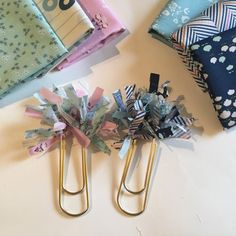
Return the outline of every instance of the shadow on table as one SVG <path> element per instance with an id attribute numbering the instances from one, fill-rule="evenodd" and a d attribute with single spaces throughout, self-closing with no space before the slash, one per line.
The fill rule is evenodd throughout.
<path id="1" fill-rule="evenodd" d="M 80 61 L 61 71 L 55 71 L 48 74 L 42 78 L 32 80 L 21 85 L 12 90 L 10 94 L 6 95 L 3 99 L 0 99 L 0 109 L 8 105 L 16 102 L 22 99 L 32 96 L 36 92 L 42 87 L 46 87 L 51 88 L 53 84 L 57 85 L 61 85 L 72 81 L 80 79 L 92 73 L 91 67 L 102 62 L 119 54 L 119 51 L 116 46 L 119 42 L 125 38 L 129 33 L 127 29 L 125 32 L 109 43 L 102 48 L 90 55 Z"/>
<path id="2" fill-rule="evenodd" d="M 25 119 L 21 119 L 20 115 L 18 120 L 17 118 L 18 115 L 16 111 L 16 114 L 12 114 L 17 119 L 14 119 L 14 123 L 8 123 L 3 127 L 1 127 L 0 148 L 1 157 L 0 158 L 0 167 L 6 167 L 8 164 L 12 166 L 12 162 L 16 162 L 23 161 L 27 160 L 29 158 L 29 154 L 26 147 L 25 148 L 23 144 L 24 138 L 24 133 L 28 128 L 29 130 L 29 123 L 30 122 Z M 22 115 L 24 111 L 24 109 L 22 109 Z M 8 115 L 7 113 L 6 111 L 6 115 Z"/>
<path id="3" fill-rule="evenodd" d="M 73 143 L 71 138 L 68 138 L 66 144 L 65 171 L 64 177 L 65 181 L 65 186 L 71 191 L 75 191 L 82 188 L 82 178 L 81 147 L 78 145 Z M 66 218 L 74 218 L 69 216 L 62 212 L 59 206 L 58 193 L 59 195 L 59 147 L 58 149 L 58 158 L 55 158 L 55 156 L 50 156 L 50 161 L 52 180 L 52 187 L 53 201 L 54 207 L 58 213 L 62 216 Z M 92 165 L 92 160 L 94 152 L 89 148 L 87 151 L 87 159 L 88 181 L 88 185 L 90 200 L 90 209 L 82 216 L 86 216 L 89 213 L 93 206 L 92 178 L 92 173 L 98 169 L 99 169 L 102 162 L 96 162 L 96 170 Z M 79 207 L 81 209 L 77 209 L 74 211 L 81 210 L 85 205 L 84 190 L 82 194 L 74 196 L 77 198 Z M 77 182 L 76 186 L 71 187 L 70 184 L 69 171 L 74 171 L 74 177 L 76 178 L 75 182 Z M 69 201 L 71 196 L 65 195 L 66 199 L 64 199 L 64 202 Z M 70 164 L 74 167 L 69 167 Z M 74 150 L 72 153 L 72 147 Z"/>
<path id="4" fill-rule="evenodd" d="M 126 184 L 129 186 L 130 183 L 132 183 L 132 187 L 134 191 L 135 191 L 143 187 L 146 170 L 148 159 L 148 155 L 142 155 L 142 151 L 144 143 L 142 140 L 138 144 L 132 160 L 130 166 L 126 180 Z M 118 190 L 122 176 L 122 173 L 124 169 L 125 164 L 125 160 L 120 160 L 119 156 L 114 156 L 111 163 L 111 173 L 112 177 L 111 186 L 112 191 L 111 193 L 111 197 L 114 208 L 121 214 L 127 217 L 129 215 L 124 215 L 118 206 L 117 202 L 117 198 Z M 147 197 L 147 202 L 146 209 L 148 208 L 148 204 L 154 184 L 156 177 L 161 156 L 162 150 L 160 146 L 158 146 L 157 152 L 155 157 L 151 176 L 149 189 Z M 124 208 L 129 208 L 128 203 L 131 200 L 136 203 L 137 208 L 137 212 L 143 204 L 144 198 L 144 194 L 136 195 L 134 196 L 122 191 L 120 201 Z M 145 165 L 140 168 L 140 162 L 145 159 Z M 144 174 L 142 174 L 141 168 L 145 168 Z M 124 190 L 124 188 L 121 189 Z"/>
<path id="5" fill-rule="evenodd" d="M 0 147 L 0 151 L 1 155 L 0 162 L 3 161 L 7 163 L 12 164 L 12 162 L 17 162 L 26 160 L 29 156 L 27 149 L 24 149 L 23 144 L 24 136 L 23 138 L 24 130 L 20 131 L 19 132 L 19 125 L 16 125 L 12 124 L 11 127 L 6 127 L 3 129 L 1 129 L 1 139 L 2 139 Z M 16 133 L 20 133 L 21 132 L 22 135 L 15 135 Z"/>

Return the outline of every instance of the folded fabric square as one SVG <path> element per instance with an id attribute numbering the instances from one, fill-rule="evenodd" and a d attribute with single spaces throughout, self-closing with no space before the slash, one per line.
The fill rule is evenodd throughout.
<path id="1" fill-rule="evenodd" d="M 54 31 L 58 36 L 64 45 L 70 51 L 74 46 L 78 45 L 81 41 L 91 34 L 94 29 L 94 26 L 80 6 L 75 0 L 61 1 L 55 0 L 51 1 L 45 0 L 35 0 L 36 5 L 38 6 L 42 13 L 49 23 Z"/>
<path id="2" fill-rule="evenodd" d="M 236 1 L 230 1 L 220 2 L 215 4 L 203 12 L 202 12 L 201 16 L 193 20 L 185 25 L 172 35 L 173 44 L 178 53 L 193 77 L 197 83 L 202 89 L 203 91 L 207 91 L 207 85 L 204 78 L 202 80 L 201 74 L 198 69 L 198 63 L 194 61 L 191 55 L 189 48 L 190 45 L 206 38 L 227 30 L 236 27 Z"/>
<path id="3" fill-rule="evenodd" d="M 0 97 L 8 92 L 15 86 L 26 81 L 34 78 L 41 74 L 42 72 L 67 52 L 64 46 L 50 27 L 32 0 L 23 0 L 19 1 L 0 1 L 0 8 L 1 13 L 0 18 L 0 32 L 1 36 L 0 43 Z"/>
<path id="4" fill-rule="evenodd" d="M 190 47 L 195 61 L 199 62 L 200 67 L 199 68 L 203 77 L 205 78 L 209 88 L 209 92 L 211 97 L 213 101 L 214 106 L 219 115 L 218 116 L 221 123 L 224 128 L 229 128 L 236 125 L 236 28 L 234 28 L 211 37 L 194 44 Z"/>
<path id="5" fill-rule="evenodd" d="M 63 61 L 58 67 L 58 69 L 62 69 L 78 61 L 97 50 L 102 47 L 113 39 L 119 36 L 123 32 L 125 31 L 125 28 L 119 20 L 103 0 L 77 0 L 90 19 L 94 23 L 95 29 L 92 35 L 85 41 L 84 41 L 74 49 L 70 56 Z"/>
<path id="6" fill-rule="evenodd" d="M 153 37 L 158 39 L 163 42 L 169 46 L 173 47 L 171 40 L 172 34 L 185 24 L 191 20 L 199 16 L 202 11 L 203 11 L 213 4 L 220 0 L 192 0 L 194 1 L 186 0 L 169 0 L 167 4 L 163 9 L 159 15 L 154 21 L 149 30 Z"/>

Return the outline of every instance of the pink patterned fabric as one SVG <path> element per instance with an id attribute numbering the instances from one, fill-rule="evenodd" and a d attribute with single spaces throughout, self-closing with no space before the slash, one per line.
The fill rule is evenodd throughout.
<path id="1" fill-rule="evenodd" d="M 105 45 L 125 31 L 125 27 L 122 24 L 103 0 L 77 0 L 90 19 L 93 23 L 95 27 L 94 32 L 84 41 L 80 45 L 73 49 L 72 53 L 57 67 L 60 70 L 67 67 L 94 52 Z"/>

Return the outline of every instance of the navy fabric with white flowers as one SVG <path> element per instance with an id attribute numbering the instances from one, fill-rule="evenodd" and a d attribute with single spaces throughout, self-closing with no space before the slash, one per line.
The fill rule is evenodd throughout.
<path id="1" fill-rule="evenodd" d="M 209 89 L 210 96 L 212 97 L 213 103 L 223 127 L 228 128 L 232 127 L 236 125 L 236 28 L 226 31 L 214 36 L 201 41 L 191 46 L 191 50 L 194 58 L 199 64 L 199 68 L 202 74 L 202 76 L 206 81 L 208 85 Z"/>

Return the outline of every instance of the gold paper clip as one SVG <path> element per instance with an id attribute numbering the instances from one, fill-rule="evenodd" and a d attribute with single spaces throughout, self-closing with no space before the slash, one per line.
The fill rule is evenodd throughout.
<path id="1" fill-rule="evenodd" d="M 157 148 L 157 144 L 156 139 L 153 139 L 150 150 L 146 173 L 145 175 L 144 186 L 140 190 L 136 191 L 134 191 L 127 187 L 127 177 L 130 167 L 131 164 L 134 157 L 134 152 L 136 145 L 136 140 L 133 140 L 130 148 L 129 149 L 126 159 L 125 167 L 124 168 L 123 173 L 118 191 L 117 198 L 117 203 L 121 211 L 126 214 L 130 216 L 137 216 L 141 214 L 145 211 L 149 189 L 151 177 L 152 175 L 153 166 Z M 120 201 L 122 193 L 122 188 L 132 195 L 140 195 L 144 193 L 144 200 L 140 211 L 134 212 L 130 212 L 124 209 L 122 206 Z"/>
<path id="2" fill-rule="evenodd" d="M 75 217 L 80 216 L 87 212 L 90 206 L 89 197 L 88 184 L 88 180 L 87 161 L 86 152 L 85 148 L 82 147 L 81 153 L 82 155 L 82 187 L 80 190 L 73 192 L 66 189 L 64 185 L 64 177 L 65 179 L 64 172 L 65 152 L 65 138 L 61 136 L 60 141 L 60 159 L 59 178 L 59 205 L 62 211 L 68 215 L 71 216 Z M 66 193 L 70 195 L 77 195 L 82 194 L 85 192 L 86 199 L 85 208 L 83 211 L 75 213 L 70 212 L 63 207 L 62 199 L 65 194 Z"/>

